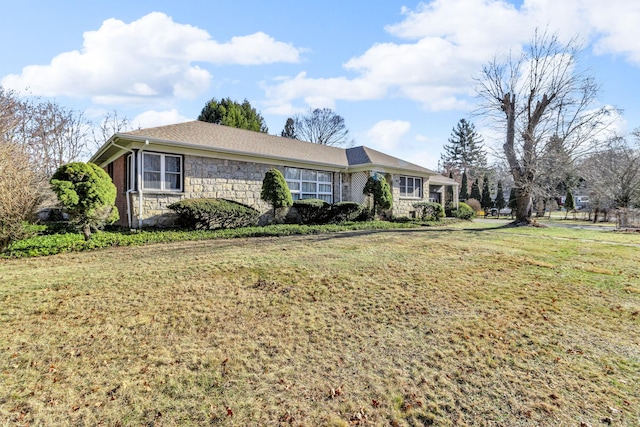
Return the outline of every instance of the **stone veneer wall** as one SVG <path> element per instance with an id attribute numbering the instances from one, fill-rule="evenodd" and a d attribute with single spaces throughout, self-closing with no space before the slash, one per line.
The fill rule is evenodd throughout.
<path id="1" fill-rule="evenodd" d="M 192 156 L 184 156 L 184 192 L 179 193 L 169 192 L 153 192 L 149 191 L 143 193 L 143 226 L 171 226 L 175 220 L 175 215 L 167 206 L 182 199 L 206 197 L 215 198 L 222 198 L 239 202 L 253 207 L 263 214 L 271 209 L 270 205 L 260 199 L 263 178 L 268 170 L 275 167 L 284 173 L 284 167 L 266 164 Z M 131 197 L 134 226 L 138 224 L 139 199 L 137 193 L 132 193 Z M 340 173 L 333 173 L 334 202 L 340 201 Z M 350 183 L 343 180 L 343 200 L 348 200 L 348 194 Z"/>
<path id="2" fill-rule="evenodd" d="M 182 199 L 189 198 L 222 198 L 239 202 L 253 207 L 262 213 L 269 210 L 270 206 L 259 198 L 265 173 L 274 165 L 192 156 L 186 155 L 184 159 L 184 191 L 180 193 L 143 191 L 143 226 L 167 226 L 172 225 L 175 219 L 175 215 L 167 206 Z M 134 220 L 134 227 L 138 225 L 139 199 L 137 193 L 132 193 L 132 208 Z"/>
<path id="3" fill-rule="evenodd" d="M 429 193 L 429 184 L 427 179 L 423 177 L 423 184 L 422 199 L 406 198 L 400 198 L 399 176 L 394 174 L 393 179 L 392 189 L 393 205 L 393 213 L 394 217 L 407 217 L 412 218 L 415 211 L 413 204 L 428 201 Z"/>

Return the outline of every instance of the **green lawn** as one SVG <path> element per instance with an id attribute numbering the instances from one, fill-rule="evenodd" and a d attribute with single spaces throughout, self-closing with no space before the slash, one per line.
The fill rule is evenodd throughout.
<path id="1" fill-rule="evenodd" d="M 640 417 L 640 235 L 555 228 L 496 228 L 490 223 L 462 223 L 445 227 L 396 230 L 360 230 L 312 235 L 193 241 L 106 249 L 36 258 L 0 260 L 0 425 L 119 425 L 123 426 L 248 425 L 342 426 L 355 425 L 464 425 L 521 426 L 639 425 Z"/>

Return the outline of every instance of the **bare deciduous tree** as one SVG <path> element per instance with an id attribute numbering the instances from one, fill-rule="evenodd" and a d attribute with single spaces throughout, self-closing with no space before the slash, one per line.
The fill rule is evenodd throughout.
<path id="1" fill-rule="evenodd" d="M 343 146 L 352 144 L 349 138 L 349 131 L 346 127 L 344 118 L 327 108 L 310 110 L 306 115 L 296 115 L 294 118 L 294 126 L 297 139 L 323 145 L 336 146 Z"/>
<path id="2" fill-rule="evenodd" d="M 101 122 L 99 128 L 92 131 L 93 139 L 93 147 L 94 151 L 98 149 L 112 136 L 117 133 L 130 131 L 133 130 L 132 124 L 126 116 L 120 117 L 117 112 L 114 110 L 105 114 L 105 116 Z"/>
<path id="3" fill-rule="evenodd" d="M 576 38 L 563 45 L 554 34 L 536 32 L 530 44 L 522 55 L 515 57 L 510 55 L 505 59 L 496 58 L 484 66 L 478 79 L 477 92 L 481 102 L 480 111 L 495 123 L 505 134 L 503 150 L 517 189 L 516 223 L 530 224 L 532 213 L 532 199 L 539 176 L 540 160 L 550 142 L 559 141 L 568 155 L 574 157 L 589 149 L 594 137 L 606 127 L 606 120 L 611 110 L 604 108 L 593 108 L 599 87 L 591 76 L 577 69 L 577 61 L 581 47 Z"/>
<path id="4" fill-rule="evenodd" d="M 581 176 L 586 180 L 586 184 L 589 190 L 590 202 L 594 208 L 604 209 L 613 208 L 629 208 L 640 203 L 640 147 L 633 147 L 627 143 L 626 139 L 622 137 L 616 137 L 611 139 L 603 146 L 582 161 L 580 167 Z M 637 142 L 640 142 L 640 128 L 633 132 Z"/>
<path id="5" fill-rule="evenodd" d="M 28 156 L 23 147 L 13 142 L 4 140 L 5 135 L 3 131 L 0 143 L 0 251 L 6 248 L 9 243 L 24 236 L 22 222 L 30 218 L 40 200 L 37 178 L 30 166 Z M 5 112 L 0 108 L 0 114 Z"/>

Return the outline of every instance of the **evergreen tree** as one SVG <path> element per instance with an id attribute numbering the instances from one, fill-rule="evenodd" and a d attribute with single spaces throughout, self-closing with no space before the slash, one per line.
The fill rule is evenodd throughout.
<path id="1" fill-rule="evenodd" d="M 469 199 L 469 197 L 467 179 L 466 171 L 463 171 L 462 177 L 461 180 L 459 196 L 459 201 L 463 202 Z"/>
<path id="2" fill-rule="evenodd" d="M 511 209 L 511 215 L 513 218 L 516 209 L 517 207 L 517 191 L 515 187 L 511 187 L 510 191 L 509 198 L 507 205 L 507 207 Z"/>
<path id="3" fill-rule="evenodd" d="M 564 207 L 566 211 L 565 215 L 565 219 L 567 218 L 569 211 L 573 211 L 575 208 L 575 204 L 573 196 L 572 191 L 569 189 L 566 194 L 565 200 Z"/>
<path id="4" fill-rule="evenodd" d="M 292 206 L 293 202 L 290 190 L 282 173 L 278 169 L 272 168 L 266 172 L 261 191 L 261 199 L 271 204 L 274 209 L 274 211 L 279 208 L 288 206 Z"/>
<path id="5" fill-rule="evenodd" d="M 218 101 L 215 97 L 206 103 L 198 117 L 198 120 L 237 128 L 250 130 L 258 132 L 268 133 L 268 129 L 263 117 L 251 105 L 246 99 L 241 104 L 228 98 Z"/>
<path id="6" fill-rule="evenodd" d="M 494 202 L 495 206 L 498 210 L 498 216 L 499 218 L 500 211 L 506 207 L 506 201 L 504 197 L 503 186 L 502 188 L 502 183 L 500 180 L 497 185 L 497 192 L 496 197 Z"/>
<path id="7" fill-rule="evenodd" d="M 363 194 L 373 197 L 373 203 L 372 212 L 374 215 L 382 210 L 387 210 L 392 208 L 392 195 L 390 187 L 384 176 L 378 173 L 376 173 L 369 177 L 363 190 Z"/>
<path id="8" fill-rule="evenodd" d="M 297 137 L 295 129 L 294 120 L 291 118 L 287 118 L 285 126 L 282 132 L 281 131 L 281 136 L 286 138 L 297 139 Z"/>
<path id="9" fill-rule="evenodd" d="M 74 162 L 60 166 L 50 180 L 51 188 L 72 219 L 72 220 L 82 231 L 86 242 L 91 239 L 91 229 L 100 228 L 106 224 L 111 224 L 119 219 L 119 214 L 115 204 L 117 190 L 109 175 L 102 168 L 92 163 Z"/>
<path id="10" fill-rule="evenodd" d="M 475 126 L 471 123 L 462 118 L 452 130 L 451 136 L 448 140 L 449 144 L 443 146 L 444 151 L 441 155 L 441 161 L 445 170 L 460 172 L 461 171 L 467 172 L 472 180 L 475 178 L 487 167 L 486 153 L 483 144 L 483 139 L 479 133 L 475 130 Z"/>
<path id="11" fill-rule="evenodd" d="M 447 187 L 446 185 L 446 198 L 445 203 L 444 205 L 448 204 L 453 203 L 454 196 L 453 191 L 453 187 L 452 185 L 448 185 Z M 449 178 L 453 180 L 453 173 L 452 170 L 449 174 Z"/>
<path id="12" fill-rule="evenodd" d="M 490 193 L 489 184 L 489 178 L 487 174 L 485 174 L 483 180 L 483 185 L 481 197 L 480 203 L 481 202 L 482 209 L 486 212 L 491 209 L 492 205 L 492 201 Z"/>
<path id="13" fill-rule="evenodd" d="M 481 194 L 480 192 L 478 179 L 476 178 L 473 183 L 472 186 L 470 195 L 470 199 L 474 199 L 480 202 L 481 198 Z"/>

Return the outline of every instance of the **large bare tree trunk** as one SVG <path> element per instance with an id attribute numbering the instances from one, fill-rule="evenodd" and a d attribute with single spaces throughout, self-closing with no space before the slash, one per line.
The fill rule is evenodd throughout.
<path id="1" fill-rule="evenodd" d="M 530 224 L 532 221 L 531 217 L 533 208 L 532 195 L 527 191 L 523 189 L 517 189 L 516 192 L 516 216 L 515 223 L 519 225 L 523 225 Z"/>

